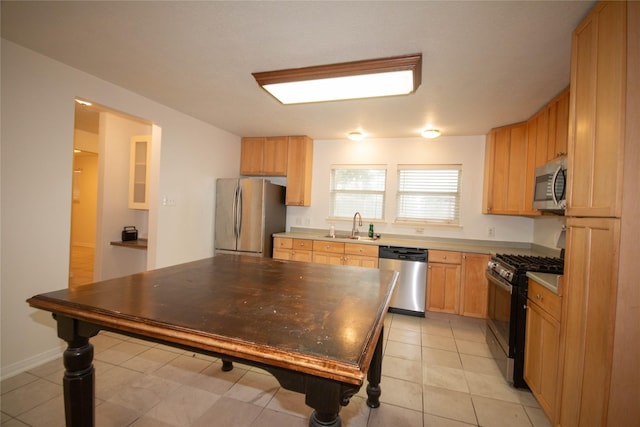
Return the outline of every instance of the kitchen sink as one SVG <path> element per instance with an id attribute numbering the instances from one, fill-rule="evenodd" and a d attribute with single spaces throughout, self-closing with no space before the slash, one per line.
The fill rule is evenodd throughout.
<path id="1" fill-rule="evenodd" d="M 326 235 L 325 238 L 330 238 L 340 240 L 352 240 L 371 241 L 375 241 L 379 239 L 380 238 L 364 236 L 360 236 L 342 235 L 337 234 L 334 236 Z"/>

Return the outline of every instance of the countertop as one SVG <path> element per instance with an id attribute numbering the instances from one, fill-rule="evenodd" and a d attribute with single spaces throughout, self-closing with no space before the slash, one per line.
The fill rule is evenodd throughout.
<path id="1" fill-rule="evenodd" d="M 555 274 L 534 272 L 527 272 L 526 274 L 528 278 L 530 278 L 534 280 L 557 295 L 559 294 L 558 288 L 563 276 Z"/>
<path id="2" fill-rule="evenodd" d="M 113 241 L 109 243 L 114 246 L 126 247 L 135 249 L 146 250 L 148 245 L 148 240 L 144 238 L 139 238 L 139 239 L 127 241 Z"/>
<path id="3" fill-rule="evenodd" d="M 328 231 L 305 229 L 300 230 L 292 228 L 289 232 L 274 233 L 272 237 L 280 237 L 313 240 L 334 241 L 382 246 L 396 246 L 474 253 L 494 255 L 499 254 L 514 254 L 544 256 L 559 256 L 554 249 L 544 247 L 527 243 L 472 240 L 464 239 L 430 237 L 383 234 L 380 238 L 375 240 L 368 238 L 366 230 L 360 232 L 361 239 L 355 240 L 345 236 L 349 233 L 341 230 L 336 230 L 336 235 L 345 237 L 328 238 Z"/>

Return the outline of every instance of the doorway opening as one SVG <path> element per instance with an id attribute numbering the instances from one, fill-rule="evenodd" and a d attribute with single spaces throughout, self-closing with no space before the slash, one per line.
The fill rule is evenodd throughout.
<path id="1" fill-rule="evenodd" d="M 152 133 L 156 134 L 159 144 L 159 131 L 152 123 L 105 107 L 76 99 L 74 124 L 72 197 L 69 270 L 69 287 L 73 288 L 99 281 L 147 270 L 147 250 L 141 250 L 118 247 L 111 244 L 120 241 L 123 228 L 133 226 L 138 230 L 138 237 L 149 240 L 149 211 L 155 208 L 153 203 L 132 206 L 129 200 L 131 153 L 131 138 L 135 135 L 147 135 L 150 142 Z M 155 172 L 148 175 L 148 187 L 154 186 L 158 170 L 156 166 Z"/>

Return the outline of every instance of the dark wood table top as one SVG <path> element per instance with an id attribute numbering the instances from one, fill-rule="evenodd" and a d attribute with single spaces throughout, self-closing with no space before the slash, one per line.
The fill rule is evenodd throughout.
<path id="1" fill-rule="evenodd" d="M 393 271 L 354 267 L 334 266 L 233 255 L 219 256 L 83 286 L 36 295 L 27 301 L 31 306 L 109 329 L 127 332 L 186 346 L 357 385 L 363 382 L 379 335 L 397 277 Z"/>

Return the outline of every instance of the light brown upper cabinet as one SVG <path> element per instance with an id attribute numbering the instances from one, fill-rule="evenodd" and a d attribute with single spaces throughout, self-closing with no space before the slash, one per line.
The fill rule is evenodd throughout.
<path id="1" fill-rule="evenodd" d="M 525 208 L 522 214 L 530 216 L 541 215 L 541 212 L 533 208 L 533 192 L 535 185 L 535 169 L 557 158 L 567 155 L 569 100 L 570 91 L 568 86 L 557 96 L 527 121 L 527 166 L 524 204 Z"/>
<path id="2" fill-rule="evenodd" d="M 293 206 L 310 206 L 311 198 L 311 187 L 313 152 L 313 140 L 307 136 L 284 136 L 280 137 L 260 137 L 242 138 L 240 174 L 251 176 L 283 176 L 287 177 L 286 194 L 286 205 Z"/>
<path id="3" fill-rule="evenodd" d="M 574 31 L 572 42 L 568 172 L 568 199 L 567 216 L 605 217 L 617 217 L 621 215 L 625 118 L 627 57 L 627 41 L 626 2 L 600 2 L 594 10 Z"/>
<path id="4" fill-rule="evenodd" d="M 525 199 L 527 180 L 527 123 L 516 124 L 493 129 L 488 133 L 485 149 L 485 169 L 483 207 L 483 213 L 515 215 L 527 214 L 530 210 L 526 208 Z"/>
<path id="5" fill-rule="evenodd" d="M 569 86 L 557 96 L 531 118 L 528 122 L 528 138 L 531 150 L 530 153 L 534 158 L 535 167 L 541 166 L 557 158 L 567 155 L 568 128 L 569 118 Z"/>
<path id="6" fill-rule="evenodd" d="M 240 172 L 242 175 L 255 176 L 286 176 L 287 172 L 288 150 L 288 141 L 287 137 L 259 137 L 255 138 L 243 138 L 241 144 L 241 159 Z"/>
<path id="7" fill-rule="evenodd" d="M 311 197 L 312 164 L 313 160 L 313 140 L 307 136 L 289 136 L 288 157 L 288 167 L 286 197 L 286 205 L 293 206 L 310 206 Z"/>
<path id="8" fill-rule="evenodd" d="M 568 135 L 569 113 L 569 100 L 570 94 L 569 87 L 568 87 L 547 105 L 546 109 L 548 110 L 548 130 L 546 158 L 547 162 L 551 161 L 557 158 L 567 155 L 568 149 Z"/>

